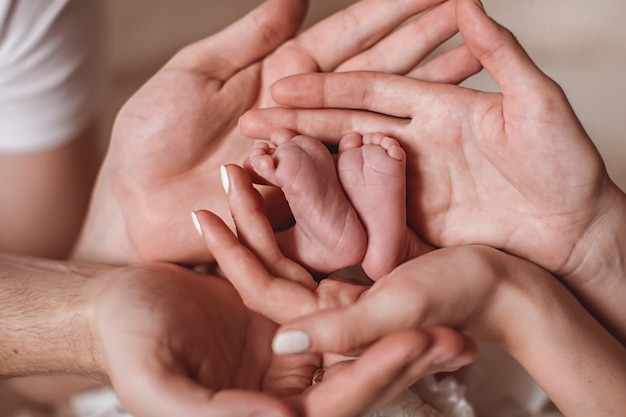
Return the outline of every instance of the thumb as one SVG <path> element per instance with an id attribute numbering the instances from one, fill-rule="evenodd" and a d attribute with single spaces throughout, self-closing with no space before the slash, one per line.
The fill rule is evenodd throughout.
<path id="1" fill-rule="evenodd" d="M 497 23 L 486 14 L 479 0 L 458 0 L 456 11 L 459 29 L 467 46 L 471 52 L 481 63 L 494 79 L 505 96 L 528 97 L 534 91 L 539 92 L 549 83 L 553 83 L 533 62 L 526 52 L 511 32 Z"/>
<path id="2" fill-rule="evenodd" d="M 190 45 L 177 54 L 167 65 L 184 67 L 207 72 L 219 79 L 224 80 L 228 79 L 243 68 L 247 67 L 271 53 L 297 32 L 305 17 L 308 4 L 308 0 L 267 0 L 242 18 L 216 34 Z"/>

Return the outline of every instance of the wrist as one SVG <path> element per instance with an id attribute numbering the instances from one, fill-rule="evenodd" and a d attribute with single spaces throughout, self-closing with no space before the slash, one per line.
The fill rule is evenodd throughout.
<path id="1" fill-rule="evenodd" d="M 565 415 L 580 416 L 594 414 L 599 410 L 620 409 L 621 396 L 617 392 L 626 382 L 626 350 L 576 299 L 556 278 L 531 264 L 514 270 L 504 286 L 496 310 L 500 331 L 494 342 L 514 357 L 528 372 L 543 389 Z"/>
<path id="2" fill-rule="evenodd" d="M 70 256 L 72 261 L 91 262 L 112 265 L 125 265 L 136 261 L 137 256 L 128 236 L 126 220 L 119 205 L 116 190 L 104 167 L 94 189 L 85 221 Z"/>
<path id="3" fill-rule="evenodd" d="M 623 295 L 626 290 L 626 225 L 626 195 L 614 183 L 610 183 L 604 202 L 598 210 L 601 214 L 587 231 L 575 247 L 566 266 L 559 275 L 562 280 L 568 288 L 593 315 L 619 339 L 626 344 L 626 306 L 623 302 Z"/>
<path id="4" fill-rule="evenodd" d="M 0 281 L 0 333 L 3 337 L 0 341 L 0 376 L 5 377 L 23 376 L 53 373 L 64 373 L 99 376 L 103 374 L 93 337 L 86 308 L 86 299 L 82 296 L 83 287 L 88 280 L 99 272 L 100 267 L 9 255 L 2 255 L 0 259 L 2 270 Z"/>

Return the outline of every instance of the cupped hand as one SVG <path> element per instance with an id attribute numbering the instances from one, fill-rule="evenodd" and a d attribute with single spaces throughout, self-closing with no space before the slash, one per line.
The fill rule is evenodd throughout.
<path id="1" fill-rule="evenodd" d="M 242 168 L 230 164 L 226 167 L 228 174 L 228 197 L 237 232 L 237 237 L 216 214 L 202 210 L 194 213 L 195 222 L 209 250 L 214 253 L 222 274 L 233 284 L 247 306 L 281 325 L 300 318 L 343 310 L 352 312 L 350 321 L 343 316 L 339 321 L 313 320 L 321 326 L 328 326 L 328 333 L 333 332 L 333 351 L 344 353 L 365 346 L 392 331 L 438 325 L 447 325 L 468 331 L 479 325 L 473 319 L 477 312 L 484 309 L 503 281 L 497 273 L 507 271 L 505 262 L 499 265 L 498 250 L 481 246 L 473 246 L 436 250 L 401 265 L 375 283 L 354 281 L 331 276 L 318 283 L 306 269 L 281 253 L 269 222 L 263 211 L 262 198 Z M 348 322 L 363 339 L 358 341 L 351 337 L 342 337 L 341 333 Z M 344 341 L 350 345 L 341 346 Z"/>
<path id="2" fill-rule="evenodd" d="M 372 299 L 370 293 L 380 286 L 378 281 L 371 287 L 366 283 L 360 283 L 331 276 L 318 283 L 305 268 L 284 256 L 278 247 L 271 225 L 263 212 L 262 196 L 254 187 L 243 169 L 235 165 L 230 165 L 226 167 L 228 182 L 228 198 L 237 231 L 236 237 L 222 220 L 211 212 L 200 210 L 194 214 L 195 222 L 208 248 L 215 255 L 222 273 L 234 286 L 248 307 L 281 324 L 316 313 L 350 307 L 364 299 Z M 359 345 L 351 344 L 347 349 L 341 342 L 349 342 L 354 339 L 342 337 L 340 328 L 346 325 L 345 320 L 326 322 L 326 326 L 334 329 L 337 338 L 331 352 L 350 353 L 356 348 L 362 349 L 382 337 L 397 330 L 419 329 L 440 324 L 437 320 L 418 322 L 416 318 L 412 325 L 395 325 Z M 447 359 L 455 357 L 460 366 L 471 361 L 475 352 L 474 342 L 448 328 L 454 344 L 433 345 L 437 350 L 442 349 Z M 354 329 L 369 326 L 370 319 L 363 321 L 354 315 Z M 453 304 L 467 295 L 466 289 L 460 289 L 448 304 Z M 278 353 L 294 353 L 279 342 L 274 348 Z M 406 293 L 401 303 L 395 306 L 401 309 L 417 300 L 407 301 Z M 411 296 L 419 292 L 419 287 L 409 287 Z M 375 304 L 368 303 L 370 316 L 376 309 Z M 477 286 L 478 293 L 488 286 Z M 410 307 L 404 315 L 415 313 Z M 457 323 L 446 317 L 447 321 L 453 324 Z M 383 314 L 387 319 L 394 314 Z M 391 298 L 388 303 L 396 303 Z M 401 319 L 399 323 L 407 323 Z"/>
<path id="3" fill-rule="evenodd" d="M 109 150 L 102 168 L 83 232 L 74 252 L 74 258 L 120 264 L 139 261 L 154 260 L 194 263 L 211 261 L 211 256 L 193 236 L 194 232 L 188 222 L 188 212 L 202 207 L 210 209 L 224 218 L 229 218 L 227 205 L 219 186 L 219 165 L 230 162 L 241 163 L 254 145 L 240 134 L 237 127 L 238 118 L 249 109 L 274 105 L 268 86 L 286 75 L 310 72 L 359 69 L 418 74 L 435 79 L 455 80 L 467 75 L 453 67 L 443 72 L 444 62 L 475 61 L 465 48 L 458 48 L 418 70 L 413 69 L 434 48 L 457 31 L 453 3 L 439 0 L 364 0 L 332 16 L 292 39 L 305 14 L 306 0 L 268 0 L 241 20 L 215 35 L 187 47 L 177 54 L 128 101 L 117 116 Z M 394 31 L 409 18 L 439 3 L 424 15 Z M 416 41 L 407 49 L 404 36 L 412 36 Z M 278 212 L 277 221 L 289 216 Z"/>
<path id="4" fill-rule="evenodd" d="M 226 280 L 168 264 L 153 264 L 139 267 L 119 268 L 91 280 L 84 286 L 83 292 L 88 300 L 86 316 L 91 324 L 95 350 L 94 358 L 111 382 L 124 406 L 136 417 L 184 416 L 294 416 L 298 415 L 350 417 L 361 414 L 389 399 L 411 382 L 436 368 L 432 363 L 442 354 L 450 354 L 443 348 L 459 344 L 458 335 L 442 329 L 395 333 L 369 348 L 359 359 L 330 369 L 321 383 L 311 386 L 314 373 L 323 366 L 321 354 L 278 356 L 271 351 L 271 341 L 277 325 L 266 318 L 247 309 L 234 289 Z"/>
<path id="5" fill-rule="evenodd" d="M 614 328 L 619 328 L 626 311 L 615 291 L 622 293 L 626 282 L 621 262 L 626 246 L 625 226 L 626 196 L 610 179 L 599 154 L 576 117 L 561 88 L 537 68 L 511 34 L 488 17 L 473 0 L 458 0 L 457 5 L 458 24 L 466 45 L 499 85 L 502 93 L 486 93 L 448 84 L 432 83 L 395 75 L 369 72 L 300 75 L 281 80 L 272 87 L 273 97 L 282 105 L 300 107 L 257 110 L 244 115 L 240 123 L 241 130 L 252 137 L 264 138 L 280 127 L 332 141 L 349 131 L 382 131 L 401 141 L 408 155 L 408 213 L 411 225 L 429 242 L 438 246 L 485 244 L 527 258 L 563 278 L 570 288 Z"/>

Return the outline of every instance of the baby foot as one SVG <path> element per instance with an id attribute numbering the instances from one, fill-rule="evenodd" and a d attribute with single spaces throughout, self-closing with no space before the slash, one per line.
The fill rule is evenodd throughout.
<path id="1" fill-rule="evenodd" d="M 350 201 L 358 214 L 367 233 L 368 245 L 362 263 L 363 269 L 370 278 L 376 280 L 389 272 L 405 260 L 408 241 L 408 228 L 406 224 L 406 155 L 397 141 L 381 133 L 373 133 L 362 135 L 352 133 L 345 136 L 340 142 L 337 169 L 341 184 Z"/>
<path id="2" fill-rule="evenodd" d="M 359 263 L 362 259 L 367 245 L 365 232 L 354 209 L 350 204 L 344 193 L 338 180 L 334 161 L 329 151 L 319 140 L 306 136 L 297 136 L 290 131 L 291 140 L 285 140 L 287 134 L 284 130 L 274 133 L 272 138 L 277 147 L 272 149 L 267 143 L 259 143 L 249 156 L 249 163 L 257 174 L 270 183 L 281 188 L 288 202 L 296 222 L 294 226 L 277 234 L 277 240 L 281 249 L 286 256 L 299 262 L 314 272 L 326 274 Z"/>

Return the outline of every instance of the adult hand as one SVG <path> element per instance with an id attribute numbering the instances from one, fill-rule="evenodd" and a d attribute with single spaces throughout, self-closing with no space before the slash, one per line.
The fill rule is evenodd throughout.
<path id="1" fill-rule="evenodd" d="M 116 120 L 109 150 L 98 180 L 87 221 L 74 253 L 74 258 L 115 263 L 155 260 L 183 262 L 208 262 L 212 258 L 198 240 L 188 220 L 189 212 L 198 208 L 208 208 L 225 218 L 229 218 L 226 201 L 219 187 L 219 165 L 230 162 L 242 163 L 254 145 L 237 131 L 237 120 L 246 110 L 273 105 L 268 86 L 281 77 L 298 73 L 360 69 L 378 70 L 404 74 L 416 71 L 425 77 L 453 81 L 467 76 L 467 67 L 476 72 L 478 63 L 465 48 L 459 48 L 417 70 L 413 68 L 434 48 L 457 31 L 453 3 L 445 2 L 427 12 L 417 20 L 394 30 L 409 18 L 437 4 L 443 0 L 364 0 L 318 24 L 291 40 L 287 41 L 297 30 L 305 13 L 305 0 L 268 0 L 248 15 L 220 33 L 189 46 L 176 55 L 126 103 Z M 405 36 L 417 39 L 410 48 L 406 49 Z M 445 63 L 470 62 L 475 64 L 452 66 Z"/>
<path id="2" fill-rule="evenodd" d="M 321 383 L 311 386 L 313 376 L 316 370 L 323 367 L 321 354 L 307 354 L 292 356 L 279 356 L 271 352 L 271 341 L 277 326 L 268 319 L 245 308 L 235 290 L 226 280 L 166 264 L 156 264 L 137 268 L 116 269 L 86 283 L 84 291 L 88 301 L 86 309 L 88 320 L 92 325 L 95 361 L 109 378 L 121 401 L 135 417 L 180 415 L 191 416 L 357 416 L 390 399 L 415 380 L 440 368 L 432 363 L 441 358 L 450 356 L 463 339 L 449 330 L 434 328 L 421 331 L 398 332 L 383 339 L 368 349 L 358 360 L 337 365 L 328 369 Z"/>
<path id="3" fill-rule="evenodd" d="M 281 328 L 273 343 L 275 353 L 336 352 L 346 354 L 358 352 L 391 332 L 442 325 L 461 331 L 478 340 L 495 344 L 506 350 L 524 366 L 567 416 L 583 416 L 598 410 L 604 415 L 619 415 L 624 409 L 620 388 L 626 381 L 626 349 L 583 308 L 573 295 L 546 271 L 531 263 L 486 246 L 462 246 L 435 250 L 405 263 L 369 287 L 329 278 L 318 284 L 298 265 L 283 256 L 278 249 L 271 227 L 262 210 L 261 196 L 255 191 L 241 168 L 228 166 L 228 194 L 238 234 L 238 239 L 217 216 L 205 211 L 197 211 L 197 223 L 208 246 L 214 253 L 224 273 L 237 289 L 249 306 L 282 322 L 292 319 Z M 457 368 L 471 361 L 473 345 L 466 339 L 436 364 L 448 370 Z"/>
<path id="4" fill-rule="evenodd" d="M 262 197 L 255 189 L 243 169 L 233 164 L 226 167 L 228 179 L 228 197 L 238 236 L 234 235 L 222 220 L 215 214 L 203 210 L 195 212 L 195 220 L 209 250 L 213 252 L 223 273 L 233 284 L 248 307 L 279 323 L 283 323 L 320 311 L 331 310 L 351 305 L 358 300 L 369 297 L 370 286 L 332 277 L 325 279 L 318 283 L 313 278 L 303 267 L 283 255 L 278 247 L 272 228 L 263 211 Z M 456 345 L 448 345 L 445 349 L 448 359 L 455 357 L 458 367 L 471 361 L 475 353 L 475 346 L 473 342 L 460 334 L 453 332 Z M 348 353 L 351 348 L 364 347 L 360 345 L 345 349 L 335 345 L 338 349 L 331 352 Z M 275 349 L 282 353 L 290 353 L 278 344 Z M 328 326 L 334 327 L 334 322 L 327 322 Z"/>
<path id="5" fill-rule="evenodd" d="M 623 414 L 626 410 L 623 398 L 623 387 L 626 382 L 626 348 L 592 317 L 567 289 L 546 271 L 528 262 L 485 246 L 460 246 L 436 250 L 403 264 L 377 282 L 353 304 L 312 314 L 290 322 L 280 329 L 275 340 L 283 342 L 294 337 L 301 339 L 307 336 L 311 343 L 294 353 L 325 351 L 350 351 L 369 344 L 389 332 L 437 324 L 449 326 L 465 333 L 478 341 L 492 343 L 504 349 L 522 365 L 555 403 L 561 412 L 568 417 L 585 416 L 591 414 L 610 416 Z M 448 366 L 455 366 L 459 357 L 450 359 Z"/>
<path id="6" fill-rule="evenodd" d="M 410 224 L 429 242 L 438 246 L 485 244 L 527 258 L 563 278 L 570 288 L 610 327 L 626 339 L 626 306 L 623 302 L 626 280 L 621 260 L 626 256 L 626 196 L 610 179 L 599 154 L 577 119 L 561 89 L 537 68 L 511 34 L 488 17 L 474 0 L 457 0 L 458 25 L 467 46 L 500 86 L 502 93 L 487 93 L 445 84 L 437 84 L 389 74 L 367 73 L 301 75 L 281 80 L 272 87 L 273 98 L 282 105 L 303 107 L 308 109 L 275 109 L 250 112 L 242 118 L 240 125 L 243 132 L 252 137 L 265 138 L 278 127 L 333 141 L 348 131 L 382 131 L 401 141 L 408 157 L 408 191 Z"/>

